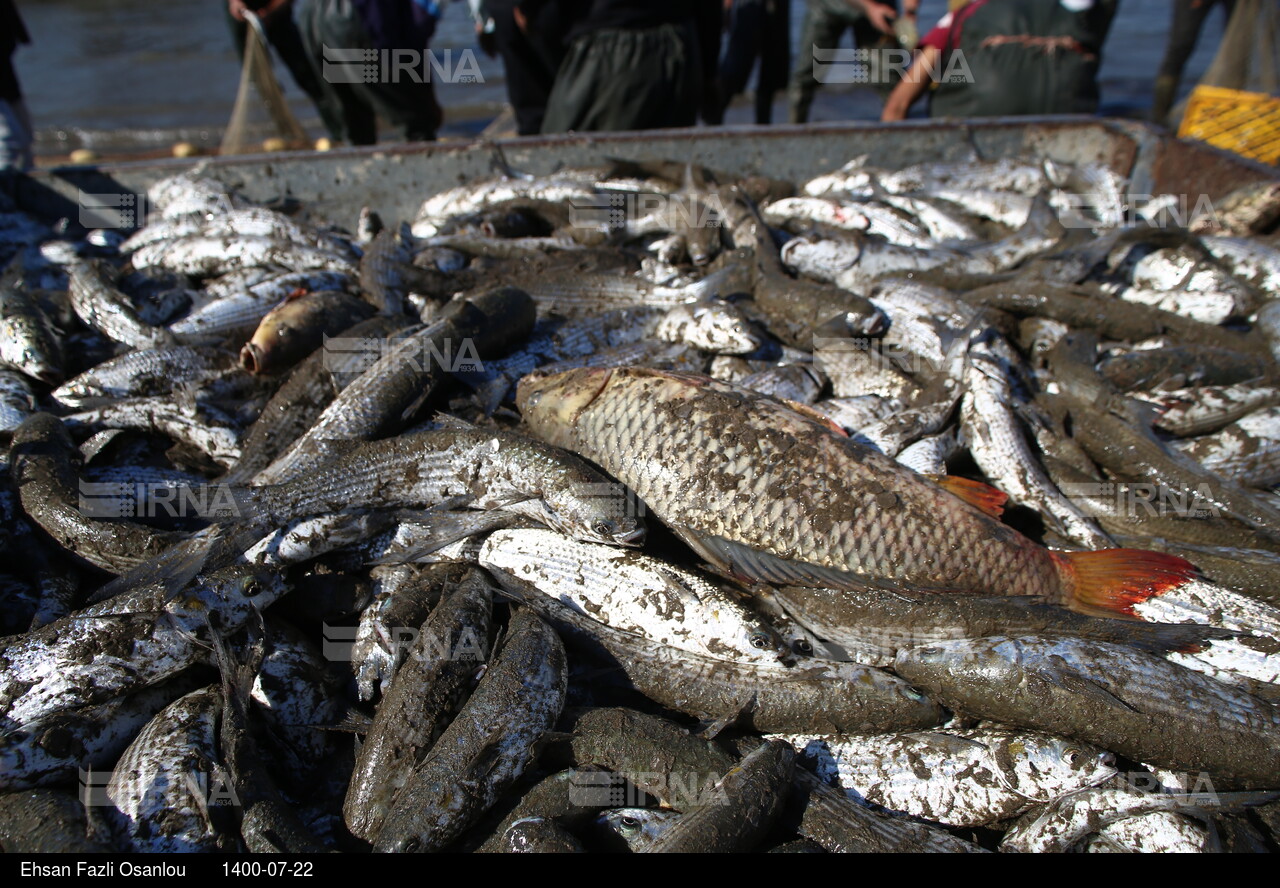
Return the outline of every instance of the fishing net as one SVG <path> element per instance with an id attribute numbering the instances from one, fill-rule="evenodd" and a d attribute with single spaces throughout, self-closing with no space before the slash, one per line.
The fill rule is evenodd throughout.
<path id="1" fill-rule="evenodd" d="M 1182 137 L 1194 138 L 1266 163 L 1280 163 L 1280 97 L 1280 70 L 1280 11 L 1275 0 L 1238 0 L 1214 61 L 1186 103 L 1178 133 Z"/>
<path id="2" fill-rule="evenodd" d="M 244 58 L 237 96 L 230 121 L 225 131 L 220 150 L 222 155 L 249 153 L 263 150 L 265 138 L 275 137 L 283 141 L 285 148 L 305 148 L 311 144 L 307 134 L 289 109 L 274 72 L 265 34 L 256 16 L 250 14 L 245 17 L 250 27 L 246 28 Z"/>
<path id="3" fill-rule="evenodd" d="M 1200 85 L 1275 95 L 1280 95 L 1280 71 L 1278 67 L 1280 56 L 1280 8 L 1274 0 L 1237 0 L 1233 14 L 1228 24 L 1219 50 L 1212 64 L 1200 81 Z"/>

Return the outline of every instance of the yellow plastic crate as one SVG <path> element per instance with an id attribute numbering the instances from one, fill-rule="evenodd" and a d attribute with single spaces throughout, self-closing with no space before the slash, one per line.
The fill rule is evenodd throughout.
<path id="1" fill-rule="evenodd" d="M 1181 138 L 1193 138 L 1265 163 L 1280 164 L 1280 99 L 1264 94 L 1198 85 L 1190 96 L 1178 134 Z"/>

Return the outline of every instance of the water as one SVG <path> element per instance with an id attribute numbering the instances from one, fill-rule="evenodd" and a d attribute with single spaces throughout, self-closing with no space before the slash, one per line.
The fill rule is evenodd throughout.
<path id="1" fill-rule="evenodd" d="M 231 113 L 239 77 L 239 65 L 224 12 L 224 0 L 18 0 L 33 43 L 19 49 L 14 59 L 38 134 L 38 151 L 47 156 L 85 145 L 103 150 L 165 150 L 178 139 L 215 146 Z M 1150 105 L 1153 75 L 1162 58 L 1171 15 L 1171 0 L 1123 0 L 1105 48 L 1101 76 L 1103 114 L 1136 116 Z M 478 52 L 465 3 L 451 3 L 431 45 L 434 50 L 474 51 L 480 72 L 479 83 L 437 83 L 437 96 L 447 111 L 443 136 L 473 135 L 498 113 L 505 99 L 502 65 Z M 868 90 L 831 86 L 820 91 L 811 116 L 816 121 L 877 118 L 880 100 Z M 1184 75 L 1183 92 L 1188 92 L 1212 60 L 1225 23 L 1218 12 L 1209 21 Z M 315 136 L 324 133 L 312 107 L 281 66 L 277 71 L 295 114 Z M 922 32 L 945 11 L 945 0 L 923 0 L 920 20 Z M 750 106 L 741 101 L 728 111 L 728 123 L 751 122 Z M 792 41 L 798 41 L 804 0 L 793 0 Z M 786 119 L 780 97 L 774 120 Z"/>

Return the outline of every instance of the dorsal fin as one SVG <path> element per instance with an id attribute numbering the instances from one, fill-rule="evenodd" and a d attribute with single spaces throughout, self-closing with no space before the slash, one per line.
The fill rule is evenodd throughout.
<path id="1" fill-rule="evenodd" d="M 977 508 L 985 514 L 995 518 L 1001 518 L 1008 495 L 987 484 L 957 476 L 943 475 L 925 475 L 932 481 L 955 496 Z"/>

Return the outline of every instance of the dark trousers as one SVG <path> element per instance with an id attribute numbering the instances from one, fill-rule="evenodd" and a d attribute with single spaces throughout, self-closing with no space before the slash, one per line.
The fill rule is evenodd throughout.
<path id="1" fill-rule="evenodd" d="M 540 133 L 551 91 L 564 53 L 544 46 L 538 35 L 538 20 L 530 23 L 530 34 L 523 33 L 515 23 L 513 9 L 516 3 L 509 2 L 490 2 L 486 6 L 495 23 L 495 43 L 503 62 L 508 98 L 513 108 L 520 136 Z"/>
<path id="2" fill-rule="evenodd" d="M 1235 0 L 1174 0 L 1171 27 L 1165 54 L 1158 76 L 1152 114 L 1152 120 L 1164 120 L 1172 106 L 1183 70 L 1194 50 L 1205 20 L 1216 6 L 1223 6 L 1228 20 L 1234 10 Z"/>
<path id="3" fill-rule="evenodd" d="M 755 101 L 755 122 L 759 124 L 771 123 L 773 95 L 779 90 L 786 88 L 790 59 L 790 0 L 736 0 L 732 8 L 727 49 L 720 68 L 722 100 L 725 105 L 736 95 L 744 91 L 757 58 L 760 64 Z"/>
<path id="4" fill-rule="evenodd" d="M 806 123 L 818 83 L 814 75 L 813 48 L 835 49 L 846 30 L 852 29 L 855 48 L 870 49 L 878 41 L 880 34 L 865 15 L 855 10 L 843 0 L 808 0 L 799 44 L 789 86 L 790 123 Z"/>
<path id="5" fill-rule="evenodd" d="M 634 130 L 695 125 L 702 89 L 702 67 L 693 21 L 675 25 L 670 24 L 648 29 L 600 29 L 575 38 L 558 72 L 543 123 L 543 133 Z"/>
<path id="6" fill-rule="evenodd" d="M 349 0 L 301 0 L 298 12 L 298 24 L 309 60 L 321 83 L 323 96 L 321 114 L 333 138 L 354 145 L 369 145 L 377 142 L 376 118 L 380 116 L 402 133 L 404 141 L 432 141 L 443 119 L 443 112 L 435 97 L 432 83 L 426 77 L 415 80 L 402 76 L 395 82 L 390 81 L 388 72 L 378 70 L 371 82 L 336 82 L 338 78 L 325 76 L 324 48 L 375 48 L 366 28 Z"/>

